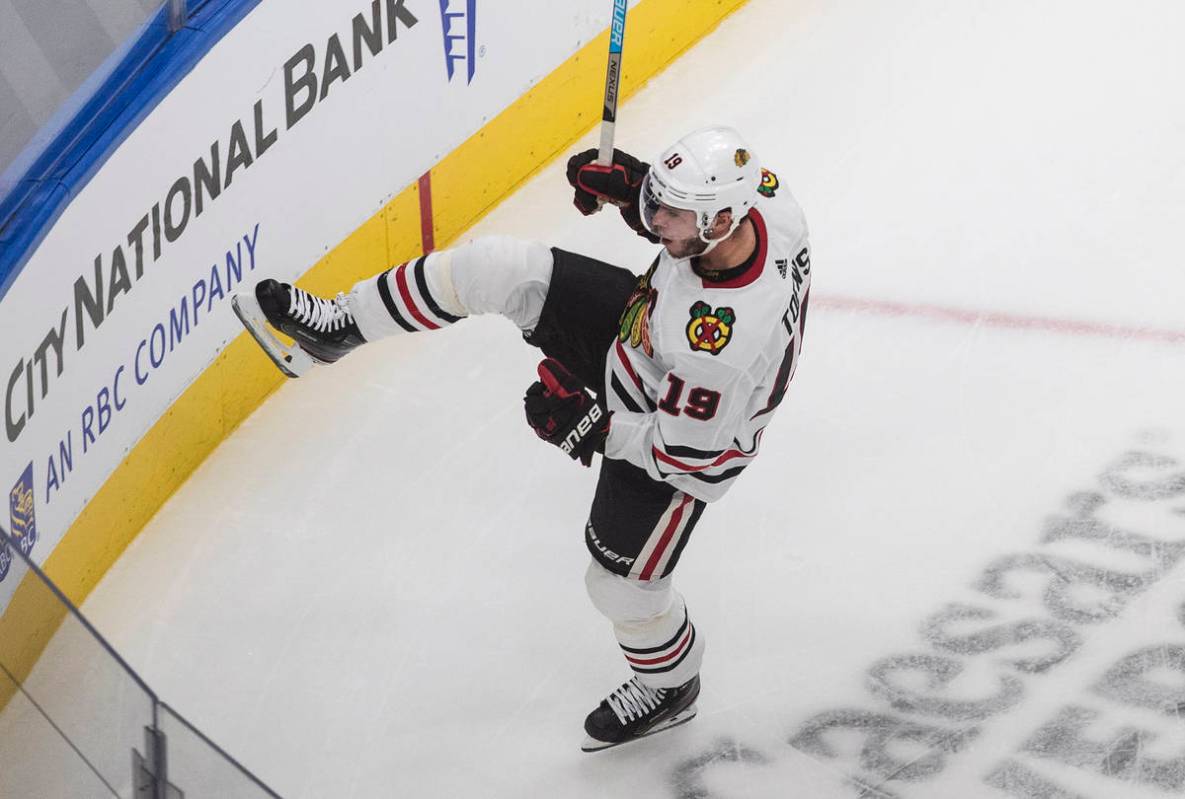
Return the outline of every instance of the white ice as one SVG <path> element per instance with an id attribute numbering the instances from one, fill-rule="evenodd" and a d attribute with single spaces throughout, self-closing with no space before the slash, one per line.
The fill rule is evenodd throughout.
<path id="1" fill-rule="evenodd" d="M 802 204 L 812 225 L 814 289 L 801 366 L 758 459 L 726 498 L 708 509 L 675 575 L 708 646 L 698 719 L 675 731 L 598 755 L 581 754 L 581 720 L 603 695 L 628 676 L 607 626 L 584 597 L 582 528 L 596 476 L 538 441 L 523 422 L 520 399 L 538 357 L 503 319 L 473 319 L 442 333 L 383 341 L 281 389 L 216 451 L 148 526 L 85 604 L 84 611 L 162 696 L 285 797 L 660 797 L 673 799 L 1061 797 L 1151 799 L 1185 791 L 1185 644 L 1185 361 L 1185 90 L 1185 6 L 1175 0 L 1093 1 L 753 0 L 622 108 L 618 146 L 651 159 L 679 134 L 709 122 L 735 125 Z M 643 270 L 653 254 L 610 213 L 584 220 L 571 208 L 561 158 L 465 235 L 524 235 Z M 946 626 L 951 637 L 1026 619 L 1064 633 L 1069 656 L 1036 674 L 1014 662 L 1057 655 L 1056 639 L 936 646 L 922 626 L 955 603 L 991 614 Z M 988 595 L 983 574 L 1010 554 L 1034 568 L 1005 575 L 1007 598 Z M 1050 520 L 1079 512 L 1078 533 L 1100 532 L 1101 540 L 1046 540 Z M 1066 562 L 1139 576 L 1111 593 L 1100 588 Z M 875 737 L 914 724 L 938 731 L 890 741 L 878 758 Z M 1076 738 L 1058 716 L 1077 707 L 1093 719 Z M 949 682 L 907 664 L 951 667 Z"/>

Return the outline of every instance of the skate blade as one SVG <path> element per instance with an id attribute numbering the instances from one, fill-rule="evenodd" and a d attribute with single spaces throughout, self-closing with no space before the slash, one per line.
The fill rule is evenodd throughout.
<path id="1" fill-rule="evenodd" d="M 239 320 L 261 348 L 282 372 L 289 378 L 299 378 L 317 362 L 295 344 L 287 346 L 280 342 L 270 330 L 266 318 L 253 294 L 244 292 L 233 295 L 231 301 L 232 307 Z"/>
<path id="2" fill-rule="evenodd" d="M 614 743 L 600 741 L 588 735 L 580 748 L 585 752 L 596 752 L 637 741 L 691 721 L 697 714 L 697 707 L 693 705 L 668 719 L 642 735 Z"/>

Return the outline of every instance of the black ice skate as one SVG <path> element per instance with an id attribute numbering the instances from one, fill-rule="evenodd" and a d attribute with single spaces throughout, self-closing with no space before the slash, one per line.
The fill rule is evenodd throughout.
<path id="1" fill-rule="evenodd" d="M 267 279 L 256 285 L 254 294 L 236 294 L 232 299 L 232 307 L 242 323 L 277 366 L 289 377 L 300 377 L 315 363 L 330 364 L 365 342 L 350 312 L 344 293 L 331 300 L 322 298 L 285 283 Z M 267 328 L 267 324 L 294 339 L 298 347 L 289 347 L 280 342 Z"/>
<path id="2" fill-rule="evenodd" d="M 697 676 L 678 687 L 670 689 L 655 689 L 647 687 L 634 677 L 608 696 L 585 720 L 585 729 L 588 737 L 582 746 L 583 751 L 590 752 L 615 746 L 677 726 L 693 719 L 697 712 L 695 702 L 699 694 L 700 682 Z"/>

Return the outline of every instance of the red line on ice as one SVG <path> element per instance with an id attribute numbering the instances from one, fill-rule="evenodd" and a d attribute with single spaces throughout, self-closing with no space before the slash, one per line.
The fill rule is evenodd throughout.
<path id="1" fill-rule="evenodd" d="M 931 305 L 835 296 L 814 297 L 815 304 L 827 309 L 871 313 L 889 316 L 920 317 L 969 325 L 977 325 L 1020 330 L 1042 330 L 1064 334 L 1140 340 L 1174 344 L 1185 344 L 1185 330 L 1129 326 L 1079 320 L 1065 319 Z"/>

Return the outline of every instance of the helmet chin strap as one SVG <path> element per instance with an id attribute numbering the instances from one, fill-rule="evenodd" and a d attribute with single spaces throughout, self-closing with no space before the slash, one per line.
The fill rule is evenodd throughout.
<path id="1" fill-rule="evenodd" d="M 708 245 L 706 249 L 697 255 L 701 256 L 705 255 L 713 250 L 717 245 L 730 237 L 738 228 L 743 221 L 745 216 L 738 218 L 734 217 L 728 231 L 719 237 L 714 239 L 707 238 L 707 234 L 710 229 L 699 228 L 699 239 Z M 714 224 L 715 219 L 711 220 Z"/>
<path id="2" fill-rule="evenodd" d="M 698 254 L 700 256 L 706 255 L 714 249 L 720 242 L 724 240 L 727 236 L 718 239 L 710 240 L 705 239 L 701 233 L 700 240 L 705 242 L 708 245 L 705 250 Z"/>
<path id="3" fill-rule="evenodd" d="M 710 252 L 719 244 L 731 236 L 737 229 L 746 216 L 742 216 L 738 219 L 734 217 L 728 230 L 720 237 L 713 239 L 708 238 L 707 235 L 716 219 L 715 215 L 707 228 L 701 227 L 697 218 L 696 224 L 697 230 L 697 238 L 708 246 L 703 251 L 694 254 L 672 259 L 677 263 L 690 260 L 691 258 L 703 256 Z M 651 226 L 647 215 L 643 213 L 641 219 L 644 228 L 651 233 L 656 233 Z M 693 211 L 696 209 L 680 209 Z"/>

